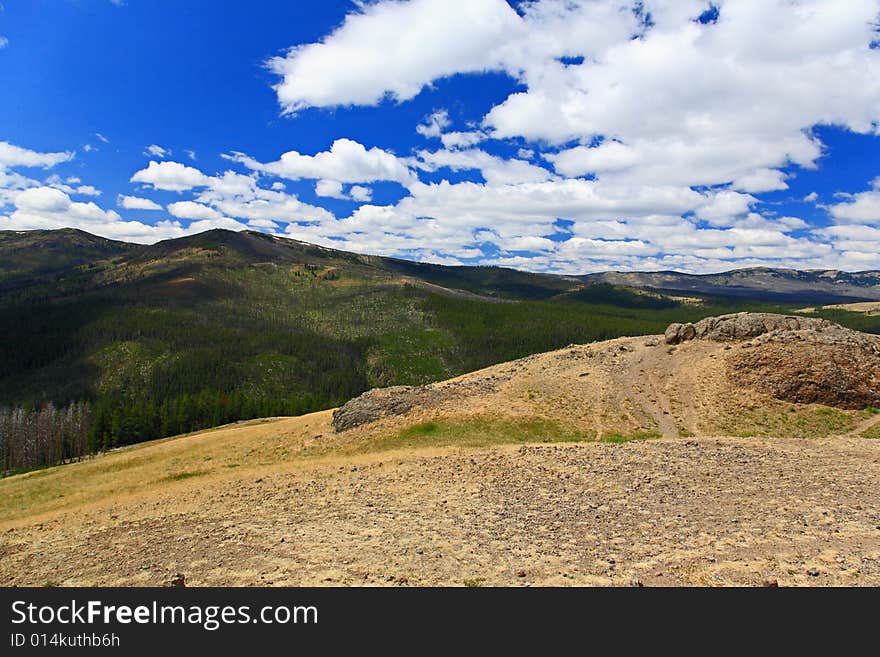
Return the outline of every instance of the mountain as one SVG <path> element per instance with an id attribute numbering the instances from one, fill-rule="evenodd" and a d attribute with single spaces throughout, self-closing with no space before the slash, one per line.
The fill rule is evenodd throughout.
<path id="1" fill-rule="evenodd" d="M 0 296 L 0 472 L 59 462 L 90 452 L 249 418 L 299 414 L 338 406 L 372 387 L 427 384 L 492 365 L 571 344 L 660 332 L 671 322 L 686 322 L 740 310 L 791 311 L 806 304 L 801 297 L 794 306 L 756 294 L 671 294 L 590 279 L 529 273 L 494 267 L 451 267 L 350 253 L 254 232 L 213 231 L 147 246 L 123 244 L 72 230 L 0 234 L 0 261 L 5 264 Z M 12 427 L 40 427 L 41 447 L 14 454 L 2 442 Z M 880 331 L 879 317 L 822 308 L 816 314 L 863 330 Z"/>
<path id="2" fill-rule="evenodd" d="M 101 238 L 77 229 L 14 231 L 0 231 L 0 291 L 14 286 L 28 285 L 80 266 L 130 253 L 138 249 L 137 245 Z"/>
<path id="3" fill-rule="evenodd" d="M 777 302 L 842 303 L 863 300 L 880 300 L 880 271 L 846 272 L 835 270 L 800 270 L 765 268 L 748 268 L 716 274 L 696 275 L 670 271 L 652 272 L 610 272 L 591 274 L 579 277 L 584 283 L 593 284 L 598 283 L 654 290 L 659 292 L 738 297 Z"/>

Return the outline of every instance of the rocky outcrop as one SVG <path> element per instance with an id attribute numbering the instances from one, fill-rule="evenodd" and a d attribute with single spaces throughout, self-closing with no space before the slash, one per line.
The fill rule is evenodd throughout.
<path id="1" fill-rule="evenodd" d="M 706 318 L 695 323 L 671 324 L 666 330 L 664 336 L 666 344 L 673 345 L 695 339 L 701 339 L 722 342 L 751 339 L 774 331 L 783 330 L 794 331 L 807 329 L 821 331 L 838 325 L 822 319 L 767 313 L 747 313 L 746 312 Z"/>
<path id="2" fill-rule="evenodd" d="M 827 327 L 793 330 L 776 330 L 762 335 L 728 356 L 728 373 L 734 383 L 761 391 L 781 400 L 801 404 L 816 403 L 839 408 L 858 410 L 869 406 L 880 407 L 880 338 L 848 329 L 829 322 Z"/>
<path id="3" fill-rule="evenodd" d="M 437 403 L 442 395 L 430 386 L 392 386 L 394 387 L 372 389 L 353 399 L 334 411 L 332 418 L 332 426 L 337 431 L 346 431 L 382 418 L 405 414 L 417 406 L 424 407 Z"/>
<path id="4" fill-rule="evenodd" d="M 722 342 L 744 341 L 743 348 L 727 356 L 728 375 L 735 384 L 761 391 L 783 401 L 802 404 L 815 403 L 847 409 L 860 409 L 869 406 L 880 406 L 880 338 L 848 329 L 824 319 L 766 313 L 739 313 L 703 319 L 695 323 L 671 324 L 664 334 L 666 344 L 673 345 L 695 339 Z"/>

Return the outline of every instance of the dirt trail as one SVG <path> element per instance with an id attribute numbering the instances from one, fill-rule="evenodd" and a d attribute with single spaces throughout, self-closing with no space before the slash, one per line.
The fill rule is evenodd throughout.
<path id="1" fill-rule="evenodd" d="M 874 427 L 880 424 L 880 413 L 864 420 L 858 424 L 849 432 L 842 434 L 846 437 L 855 437 L 865 433 Z"/>
<path id="2" fill-rule="evenodd" d="M 671 401 L 665 390 L 668 386 L 669 368 L 664 366 L 669 359 L 668 353 L 655 347 L 642 348 L 639 344 L 635 349 L 626 367 L 616 368 L 614 372 L 615 383 L 623 390 L 631 390 L 630 398 L 640 411 L 648 415 L 655 424 L 660 435 L 665 438 L 675 438 L 679 436 L 679 429 L 672 416 L 673 409 Z M 660 341 L 660 336 L 648 339 L 651 343 Z"/>

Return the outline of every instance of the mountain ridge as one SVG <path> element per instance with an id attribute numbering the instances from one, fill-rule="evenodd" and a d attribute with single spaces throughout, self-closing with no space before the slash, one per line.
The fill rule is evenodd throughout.
<path id="1" fill-rule="evenodd" d="M 77 229 L 60 229 L 49 231 L 0 231 L 0 286 L 25 286 L 30 279 L 42 280 L 70 269 L 117 256 L 136 262 L 160 258 L 191 249 L 228 249 L 253 262 L 320 264 L 329 259 L 337 259 L 354 268 L 380 270 L 392 275 L 418 277 L 436 285 L 475 293 L 510 297 L 543 298 L 573 290 L 573 286 L 603 284 L 672 293 L 685 292 L 717 296 L 752 297 L 767 300 L 824 302 L 841 301 L 880 300 L 880 270 L 847 271 L 832 269 L 804 269 L 751 267 L 704 274 L 697 274 L 673 270 L 596 272 L 577 275 L 531 272 L 495 265 L 442 265 L 391 257 L 357 253 L 250 230 L 240 231 L 213 229 L 192 235 L 165 240 L 149 245 L 139 245 L 102 238 Z M 54 263 L 36 263 L 16 269 L 10 266 L 10 258 L 26 249 L 50 253 Z M 29 260 L 39 260 L 39 254 L 33 253 Z M 68 240 L 68 250 L 64 249 L 62 240 Z M 479 279 L 494 279 L 493 285 Z"/>

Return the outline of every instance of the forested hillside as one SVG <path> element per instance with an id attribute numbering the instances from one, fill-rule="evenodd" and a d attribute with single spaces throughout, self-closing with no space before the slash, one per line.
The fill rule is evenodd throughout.
<path id="1" fill-rule="evenodd" d="M 26 234 L 0 234 L 0 272 L 0 424 L 0 468 L 5 472 L 61 462 L 90 452 L 255 417 L 298 414 L 335 406 L 373 386 L 428 383 L 496 363 L 568 345 L 621 336 L 662 332 L 668 324 L 747 308 L 773 310 L 776 306 L 720 298 L 682 299 L 603 284 L 588 286 L 576 279 L 481 267 L 444 267 L 347 253 L 260 234 L 217 231 L 143 247 L 112 242 L 72 230 Z"/>

